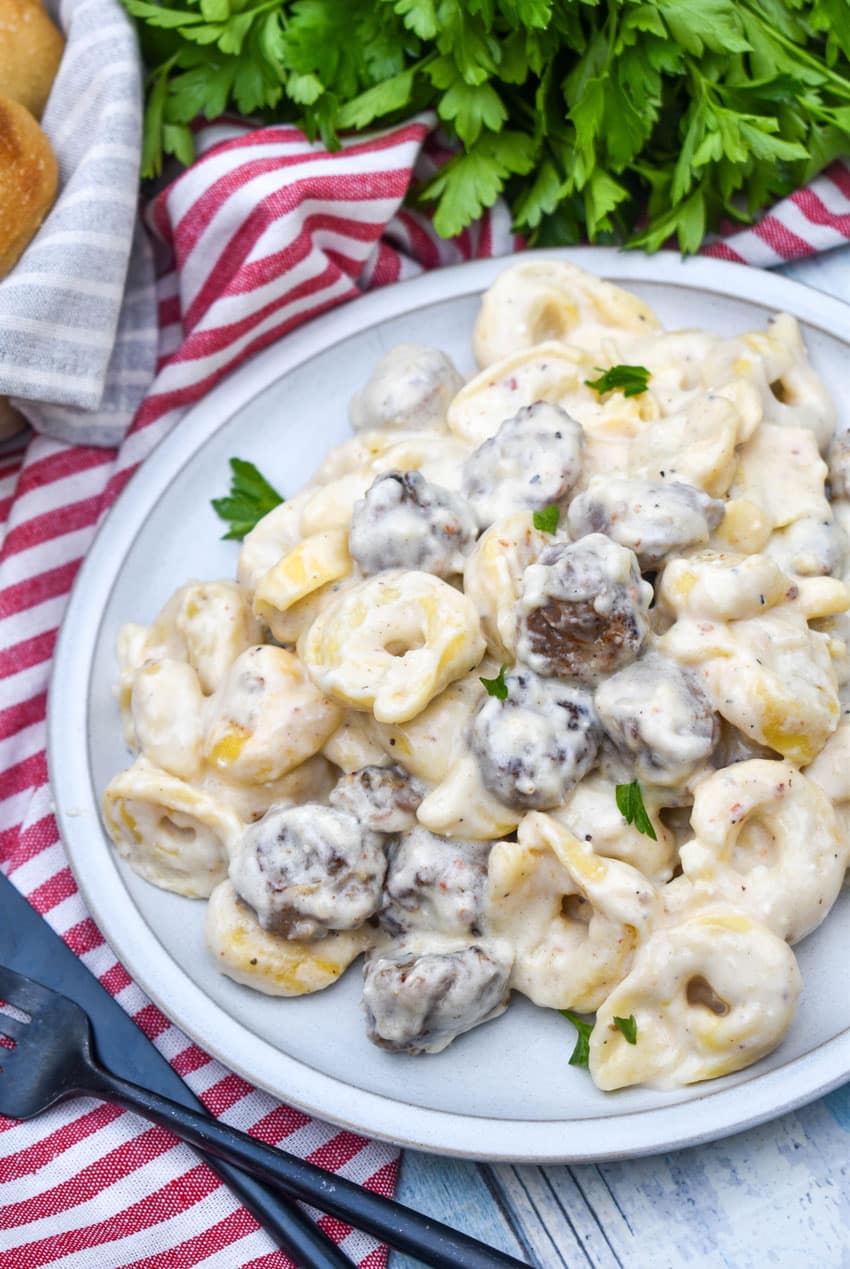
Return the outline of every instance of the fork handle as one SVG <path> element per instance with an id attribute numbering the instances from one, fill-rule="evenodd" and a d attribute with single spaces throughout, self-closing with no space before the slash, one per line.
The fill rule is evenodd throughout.
<path id="1" fill-rule="evenodd" d="M 353 1263 L 306 1213 L 277 1194 L 271 1193 L 246 1173 L 220 1158 L 207 1158 L 205 1153 L 206 1160 L 257 1221 L 279 1244 L 300 1269 L 353 1269 Z"/>
<path id="2" fill-rule="evenodd" d="M 284 1151 L 265 1144 L 244 1133 L 93 1065 L 90 1069 L 90 1083 L 77 1091 L 93 1093 L 141 1114 L 206 1153 L 222 1159 L 282 1189 L 288 1196 L 300 1199 L 439 1269 L 529 1269 L 527 1264 L 432 1219 Z"/>

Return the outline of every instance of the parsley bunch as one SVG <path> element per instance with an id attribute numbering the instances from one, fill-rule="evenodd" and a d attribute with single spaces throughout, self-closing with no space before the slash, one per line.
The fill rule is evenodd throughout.
<path id="1" fill-rule="evenodd" d="M 197 116 L 215 117 L 229 109 L 271 120 L 293 120 L 334 149 L 340 132 L 393 123 L 423 108 L 434 108 L 445 130 L 460 143 L 459 153 L 412 196 L 435 207 L 435 227 L 444 237 L 456 234 L 505 194 L 517 228 L 540 246 L 620 239 L 653 251 L 675 234 L 683 251 L 693 251 L 723 216 L 747 222 L 762 206 L 800 186 L 836 156 L 850 151 L 850 0 L 168 0 L 123 0 L 138 21 L 149 68 L 142 174 L 157 175 L 165 151 L 188 164 L 194 153 L 189 123 Z"/>

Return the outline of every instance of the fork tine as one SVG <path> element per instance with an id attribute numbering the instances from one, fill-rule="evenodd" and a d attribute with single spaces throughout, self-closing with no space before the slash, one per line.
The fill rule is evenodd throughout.
<path id="1" fill-rule="evenodd" d="M 86 1087 L 87 1074 L 91 1069 L 89 1021 L 84 1011 L 72 1000 L 7 967 L 0 965 L 0 999 L 14 1010 L 24 1012 L 29 1021 L 0 1012 L 0 1034 L 5 1034 L 15 1043 L 10 1047 L 0 1047 L 0 1114 L 20 1119 L 31 1118 L 76 1089 Z"/>
<path id="2" fill-rule="evenodd" d="M 15 1040 L 24 1032 L 27 1027 L 31 1026 L 31 1022 L 20 1020 L 0 1011 L 0 1036 L 4 1035 L 11 1039 Z"/>
<path id="3" fill-rule="evenodd" d="M 31 1015 L 48 1004 L 57 997 L 56 993 L 31 979 L 0 964 L 0 999 Z"/>

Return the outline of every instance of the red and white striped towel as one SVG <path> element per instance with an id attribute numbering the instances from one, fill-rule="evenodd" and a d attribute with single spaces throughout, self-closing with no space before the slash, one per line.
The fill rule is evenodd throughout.
<path id="1" fill-rule="evenodd" d="M 388 1194 L 396 1181 L 397 1151 L 313 1120 L 253 1088 L 212 1060 L 168 1022 L 131 981 L 90 919 L 76 890 L 53 819 L 46 770 L 44 722 L 50 661 L 68 592 L 101 515 L 160 438 L 234 365 L 300 323 L 370 288 L 446 263 L 511 252 L 518 245 L 502 205 L 451 244 L 436 239 L 426 215 L 399 208 L 416 163 L 431 168 L 443 156 L 422 151 L 431 122 L 425 118 L 352 143 L 334 155 L 310 144 L 294 127 L 207 129 L 200 139 L 203 157 L 164 191 L 149 210 L 149 220 L 167 264 L 159 283 L 160 363 L 157 377 L 120 449 L 75 448 L 39 436 L 17 452 L 0 457 L 0 522 L 7 528 L 0 556 L 0 866 L 131 1014 L 213 1112 L 229 1122 Z M 116 1108 L 84 1100 L 58 1106 L 31 1124 L 0 1120 L 0 1268 L 10 1269 L 60 1265 L 66 1269 L 189 1269 L 269 1269 L 289 1263 L 210 1171 L 168 1134 Z M 769 266 L 850 240 L 850 168 L 837 163 L 807 189 L 782 203 L 758 225 L 709 248 L 709 253 Z M 384 1248 L 326 1217 L 322 1224 L 361 1267 L 376 1269 L 385 1263 Z"/>

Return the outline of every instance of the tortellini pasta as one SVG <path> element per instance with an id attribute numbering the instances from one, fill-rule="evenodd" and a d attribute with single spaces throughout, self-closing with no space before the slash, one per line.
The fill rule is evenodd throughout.
<path id="1" fill-rule="evenodd" d="M 237 568 L 238 581 L 253 595 L 261 578 L 282 558 L 299 543 L 301 532 L 300 525 L 302 513 L 312 495 L 312 490 L 307 489 L 286 500 L 263 517 L 245 537 L 240 551 Z"/>
<path id="2" fill-rule="evenodd" d="M 845 847 L 850 851 L 850 723 L 844 722 L 835 731 L 817 757 L 805 770 L 806 777 L 822 788 L 834 807 Z"/>
<path id="3" fill-rule="evenodd" d="M 254 597 L 254 612 L 269 628 L 275 637 L 284 643 L 295 642 L 299 631 L 297 626 L 294 631 L 291 625 L 291 610 L 326 587 L 349 574 L 352 566 L 348 548 L 348 533 L 341 529 L 329 529 L 302 540 L 260 579 Z"/>
<path id="4" fill-rule="evenodd" d="M 326 758 L 344 773 L 352 773 L 371 765 L 381 765 L 388 761 L 384 750 L 369 734 L 367 715 L 352 710 L 346 713 L 341 724 L 326 741 L 322 751 Z"/>
<path id="5" fill-rule="evenodd" d="M 263 928 L 247 905 L 241 902 L 231 882 L 223 881 L 211 894 L 205 921 L 207 944 L 211 955 L 220 971 L 232 979 L 269 995 L 288 997 L 306 994 L 325 989 L 335 982 L 358 956 L 372 945 L 375 937 L 370 927 L 331 933 L 320 939 L 307 942 L 287 939 Z"/>
<path id="6" fill-rule="evenodd" d="M 276 780 L 260 784 L 253 784 L 234 779 L 210 766 L 205 766 L 196 785 L 235 813 L 245 826 L 261 818 L 273 805 L 282 803 L 291 804 L 313 801 L 325 801 L 336 783 L 337 769 L 321 754 L 315 754 Z"/>
<path id="7" fill-rule="evenodd" d="M 515 829 L 523 813 L 515 807 L 509 807 L 486 786 L 477 757 L 465 748 L 455 758 L 443 780 L 423 798 L 417 813 L 419 821 L 433 831 L 449 837 L 462 836 L 478 840 L 491 840 Z"/>
<path id="8" fill-rule="evenodd" d="M 503 841 L 492 847 L 489 863 L 489 929 L 512 942 L 516 949 L 511 984 L 541 1006 L 587 1012 L 597 1009 L 630 968 L 636 948 L 648 936 L 658 918 L 661 908 L 654 886 L 633 867 L 618 860 L 596 855 L 589 842 L 579 841 L 562 823 L 535 811 L 522 821 L 517 842 Z"/>
<path id="9" fill-rule="evenodd" d="M 236 659 L 218 693 L 210 702 L 203 753 L 210 766 L 229 778 L 248 783 L 263 784 L 276 780 L 319 751 L 341 721 L 342 711 L 315 686 L 295 654 L 267 644 L 249 649 Z"/>
<path id="10" fill-rule="evenodd" d="M 242 825 L 236 814 L 221 801 L 207 792 L 155 767 L 141 756 L 133 765 L 111 780 L 103 795 L 103 808 L 106 825 L 120 855 L 129 860 L 140 875 L 162 888 L 191 897 L 206 897 L 226 875 L 229 858 L 240 837 Z"/>
<path id="11" fill-rule="evenodd" d="M 742 418 L 734 403 L 720 394 L 710 394 L 693 401 L 680 411 L 660 419 L 637 436 L 631 445 L 627 462 L 629 475 L 654 480 L 667 480 L 689 484 L 716 499 L 725 495 L 734 479 L 737 465 L 737 447 L 742 437 Z"/>
<path id="12" fill-rule="evenodd" d="M 372 710 L 378 722 L 403 722 L 417 715 L 444 687 L 473 668 L 483 656 L 484 644 L 474 607 L 464 595 L 431 574 L 396 570 L 383 572 L 342 593 L 314 622 L 298 645 L 299 654 L 315 682 L 337 702 L 357 709 Z"/>
<path id="13" fill-rule="evenodd" d="M 789 1027 L 802 983 L 791 946 L 817 928 L 839 896 L 850 853 L 850 441 L 804 347 L 796 320 L 779 314 L 757 332 L 665 331 L 645 301 L 562 260 L 529 257 L 504 272 L 484 296 L 472 343 L 480 370 L 465 382 L 445 350 L 426 342 L 388 349 L 350 404 L 354 436 L 327 453 L 306 485 L 260 519 L 241 544 L 234 581 L 187 581 L 149 622 L 120 630 L 118 702 L 132 764 L 107 785 L 103 820 L 121 858 L 152 884 L 207 902 L 206 941 L 214 965 L 237 982 L 282 998 L 327 989 L 363 954 L 363 1010 L 368 1038 L 389 1053 L 434 1054 L 509 1008 L 512 990 L 543 1008 L 597 1014 L 589 1042 L 589 1072 L 603 1091 L 643 1082 L 669 1088 L 734 1072 L 775 1049 Z M 283 490 L 286 470 L 268 473 Z"/>
<path id="14" fill-rule="evenodd" d="M 191 780 L 201 770 L 204 721 L 204 700 L 197 673 L 188 663 L 170 659 L 147 660 L 134 675 L 131 700 L 131 709 L 135 736 L 141 752 L 154 764 L 182 778 Z"/>
<path id="15" fill-rule="evenodd" d="M 589 843 L 596 854 L 620 860 L 634 867 L 655 884 L 662 884 L 671 880 L 678 858 L 676 837 L 661 816 L 660 798 L 666 801 L 663 790 L 644 789 L 643 799 L 655 836 L 651 837 L 634 826 L 626 823 L 617 806 L 615 784 L 599 772 L 592 772 L 581 781 L 558 809 L 550 813 L 568 828 L 576 838 Z"/>
<path id="16" fill-rule="evenodd" d="M 414 776 L 429 784 L 437 784 L 446 778 L 454 766 L 465 735 L 474 714 L 486 692 L 480 679 L 490 673 L 495 674 L 499 666 L 484 662 L 478 668 L 482 673 L 460 677 L 431 701 L 422 712 L 407 720 L 391 723 L 378 722 L 372 715 L 364 715 L 369 736 L 389 761 L 398 761 Z"/>
<path id="17" fill-rule="evenodd" d="M 788 764 L 755 758 L 714 773 L 697 787 L 691 820 L 695 838 L 681 847 L 680 857 L 684 875 L 698 887 L 705 882 L 711 890 L 752 915 L 790 944 L 798 941 L 820 924 L 838 896 L 848 863 L 848 853 L 832 805 L 820 786 Z"/>
<path id="18" fill-rule="evenodd" d="M 551 540 L 550 536 L 534 528 L 532 512 L 517 512 L 495 523 L 481 535 L 467 560 L 464 575 L 464 591 L 476 606 L 489 653 L 499 662 L 513 660 L 516 652 L 517 624 L 517 607 L 525 571 Z"/>
<path id="19" fill-rule="evenodd" d="M 772 529 L 782 529 L 804 519 L 831 520 L 831 511 L 823 489 L 828 467 L 819 455 L 815 435 L 807 429 L 763 423 L 739 453 L 732 493 L 757 504 L 765 514 Z"/>
<path id="20" fill-rule="evenodd" d="M 532 347 L 548 340 L 556 340 L 582 347 L 597 347 L 600 336 L 618 331 L 642 334 L 659 328 L 659 322 L 650 307 L 633 294 L 590 275 L 566 261 L 532 261 L 521 263 L 505 271 L 485 295 L 473 335 L 473 344 L 478 364 L 485 367 L 517 348 Z"/>
<path id="21" fill-rule="evenodd" d="M 758 1060 L 778 1045 L 789 1027 L 802 984 L 795 958 L 785 941 L 740 912 L 720 909 L 697 914 L 670 929 L 657 930 L 639 950 L 629 974 L 616 986 L 599 1010 L 590 1040 L 589 1066 L 596 1084 L 605 1091 L 641 1082 L 669 1088 L 729 1074 Z M 618 1017 L 635 1019 L 637 1041 L 631 1045 L 613 1019 Z"/>
<path id="22" fill-rule="evenodd" d="M 788 314 L 778 314 L 768 322 L 767 330 L 748 333 L 737 339 L 717 340 L 702 369 L 706 382 L 716 377 L 727 379 L 730 373 L 753 385 L 758 392 L 765 420 L 787 427 L 804 427 L 812 432 L 821 451 L 826 449 L 836 424 L 836 409 L 826 387 L 809 362 L 798 322 Z"/>
<path id="23" fill-rule="evenodd" d="M 135 735 L 131 702 L 136 675 L 149 662 L 185 662 L 192 670 L 202 693 L 208 696 L 218 688 L 235 657 L 260 639 L 260 626 L 252 615 L 248 593 L 241 585 L 228 581 L 187 583 L 173 594 L 148 628 L 131 623 L 121 628 L 118 640 L 119 679 L 117 694 L 124 724 L 124 739 L 131 748 L 140 743 Z M 189 680 L 185 675 L 178 691 L 185 694 Z M 176 679 L 179 673 L 171 670 L 172 677 Z"/>
<path id="24" fill-rule="evenodd" d="M 705 691 L 717 712 L 750 738 L 803 766 L 813 760 L 837 725 L 840 711 L 836 677 L 826 636 L 809 627 L 809 619 L 848 606 L 850 593 L 839 583 L 819 578 L 798 585 L 785 576 L 773 561 L 764 556 L 735 557 L 706 555 L 670 564 L 662 580 L 661 595 L 680 617 L 660 641 L 666 654 L 697 669 Z M 826 592 L 816 584 L 826 580 Z"/>

